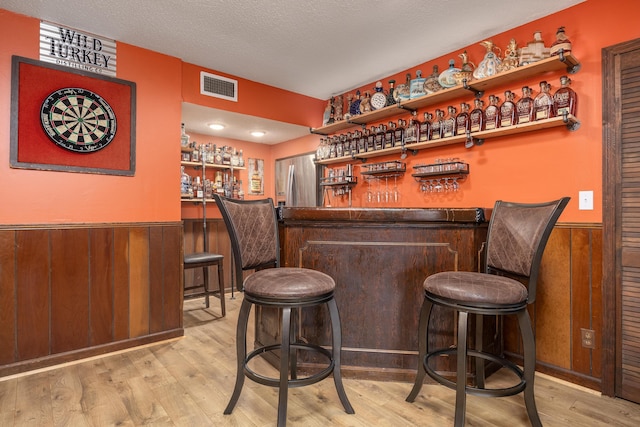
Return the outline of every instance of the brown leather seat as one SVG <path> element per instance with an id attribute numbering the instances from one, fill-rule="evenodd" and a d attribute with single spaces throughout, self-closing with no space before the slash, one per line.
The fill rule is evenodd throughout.
<path id="1" fill-rule="evenodd" d="M 406 400 L 412 403 L 420 391 L 426 374 L 445 386 L 456 390 L 455 426 L 464 426 L 467 393 L 491 397 L 498 397 L 516 394 L 523 391 L 527 412 L 533 426 L 542 426 L 536 407 L 534 393 L 535 359 L 535 341 L 527 306 L 535 301 L 537 281 L 542 254 L 555 223 L 569 201 L 568 197 L 552 202 L 535 204 L 522 204 L 497 201 L 493 210 L 488 230 L 484 272 L 439 272 L 426 278 L 423 285 L 425 298 L 419 319 L 419 360 L 417 376 L 412 390 Z M 524 353 L 524 367 L 521 368 L 501 355 L 483 352 L 482 315 L 500 316 L 513 314 L 517 316 L 522 337 Z M 446 307 L 458 312 L 457 346 L 431 350 L 427 347 L 430 315 L 433 305 Z M 485 388 L 485 364 L 487 360 L 512 370 L 520 380 L 518 384 L 504 388 Z M 443 355 L 456 356 L 456 379 L 452 381 L 436 370 L 429 361 Z M 468 349 L 468 314 L 476 315 L 476 341 L 474 349 Z M 475 386 L 467 384 L 467 356 L 475 358 L 476 382 Z"/>
<path id="2" fill-rule="evenodd" d="M 313 384 L 333 374 L 335 386 L 340 400 L 347 413 L 354 414 L 353 409 L 347 397 L 342 383 L 340 358 L 341 348 L 341 326 L 336 302 L 334 298 L 335 281 L 325 273 L 305 268 L 280 267 L 280 250 L 276 215 L 272 199 L 255 200 L 251 201 L 229 199 L 214 195 L 230 236 L 238 283 L 242 280 L 244 270 L 256 270 L 243 281 L 244 298 L 240 309 L 236 334 L 237 368 L 235 388 L 224 413 L 230 415 L 240 396 L 245 376 L 261 384 L 279 388 L 278 426 L 286 426 L 288 388 Z M 281 342 L 257 348 L 247 354 L 246 334 L 250 310 L 253 305 L 276 308 L 281 311 Z M 317 344 L 299 341 L 295 332 L 295 310 L 325 304 L 329 313 L 332 334 L 331 350 Z M 297 370 L 297 353 L 301 350 L 317 352 L 327 360 L 326 367 L 315 374 L 299 378 Z M 274 352 L 280 357 L 279 378 L 271 378 L 254 371 L 249 363 L 252 358 Z"/>

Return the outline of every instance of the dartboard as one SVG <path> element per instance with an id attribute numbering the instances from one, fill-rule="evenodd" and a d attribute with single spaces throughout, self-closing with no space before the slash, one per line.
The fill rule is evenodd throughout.
<path id="1" fill-rule="evenodd" d="M 104 148 L 113 140 L 116 132 L 116 119 L 113 109 L 101 96 L 89 90 L 80 88 L 64 88 L 51 93 L 43 102 L 41 108 L 41 122 L 46 134 L 54 143 L 63 148 L 74 152 L 85 153 L 95 152 Z"/>

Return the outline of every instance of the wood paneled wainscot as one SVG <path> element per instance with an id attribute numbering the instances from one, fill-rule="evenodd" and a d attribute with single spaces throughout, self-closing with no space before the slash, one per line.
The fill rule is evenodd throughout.
<path id="1" fill-rule="evenodd" d="M 68 225 L 16 227 L 0 226 L 0 377 L 11 374 L 183 335 L 182 308 L 182 223 Z"/>
<path id="2" fill-rule="evenodd" d="M 281 210 L 282 265 L 311 267 L 330 274 L 337 282 L 336 298 L 342 319 L 343 345 L 343 371 L 348 377 L 413 380 L 417 363 L 417 328 L 419 311 L 423 300 L 422 282 L 431 273 L 456 268 L 471 271 L 477 270 L 483 253 L 482 245 L 486 238 L 486 222 L 478 221 L 474 209 L 358 209 L 286 208 Z M 542 261 L 537 302 L 530 307 L 537 343 L 537 370 L 599 391 L 602 373 L 601 359 L 602 317 L 602 228 L 600 224 L 577 224 L 559 223 L 553 230 Z M 504 341 L 492 351 L 505 351 L 516 363 L 522 360 L 516 320 L 509 319 L 502 325 L 496 325 L 495 319 L 484 319 L 503 332 Z M 325 312 L 302 312 L 302 336 L 328 344 L 329 336 Z M 262 343 L 275 341 L 278 334 L 278 318 L 262 310 L 256 317 L 257 340 Z M 436 335 L 450 339 L 454 326 L 452 313 L 440 313 Z M 586 347 L 581 341 L 581 329 L 594 330 L 593 348 Z M 451 343 L 444 338 L 438 344 Z"/>
<path id="3" fill-rule="evenodd" d="M 417 333 L 419 312 L 423 299 L 422 283 L 425 277 L 435 272 L 454 269 L 474 271 L 478 268 L 480 249 L 486 238 L 486 223 L 481 209 L 360 209 L 284 208 L 281 212 L 281 227 L 282 265 L 287 266 L 301 266 L 323 271 L 336 279 L 336 298 L 342 322 L 343 351 L 342 356 L 343 372 L 345 376 L 368 378 L 409 380 L 413 378 L 417 364 Z M 306 309 L 301 312 L 301 335 L 311 342 L 330 343 L 326 312 L 321 308 L 317 310 Z M 278 339 L 278 318 L 267 310 L 259 310 L 257 314 L 256 337 L 260 343 L 270 343 Z M 452 312 L 444 313 L 434 313 L 439 319 L 438 326 L 448 330 L 454 319 Z M 315 361 L 307 361 L 311 369 Z"/>

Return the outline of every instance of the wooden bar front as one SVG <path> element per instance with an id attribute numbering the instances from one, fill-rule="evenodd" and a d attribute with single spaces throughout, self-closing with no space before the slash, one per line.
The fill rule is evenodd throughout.
<path id="1" fill-rule="evenodd" d="M 447 270 L 477 271 L 487 228 L 483 209 L 347 209 L 325 208 L 279 208 L 282 264 L 288 267 L 301 266 L 325 272 L 336 280 L 336 298 L 341 317 L 343 342 L 342 363 L 344 376 L 372 379 L 413 380 L 417 365 L 417 335 L 419 313 L 423 300 L 422 283 L 429 274 Z M 301 336 L 310 342 L 330 345 L 330 331 L 326 308 L 303 309 L 299 319 Z M 279 341 L 279 320 L 275 312 L 263 309 L 256 312 L 256 342 L 260 345 Z M 453 344 L 454 316 L 453 311 L 433 310 L 435 330 L 429 331 L 434 338 L 429 345 L 446 346 Z M 301 355 L 302 365 L 312 369 L 316 361 L 311 356 Z M 442 361 L 437 368 L 447 371 L 453 366 L 447 361 Z"/>

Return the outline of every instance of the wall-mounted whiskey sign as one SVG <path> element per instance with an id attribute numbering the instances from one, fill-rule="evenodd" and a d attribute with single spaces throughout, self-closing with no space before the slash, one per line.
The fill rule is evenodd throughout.
<path id="1" fill-rule="evenodd" d="M 45 21 L 41 21 L 40 28 L 40 60 L 46 62 L 94 73 L 116 77 L 116 44 L 115 40 L 105 38 Z"/>

